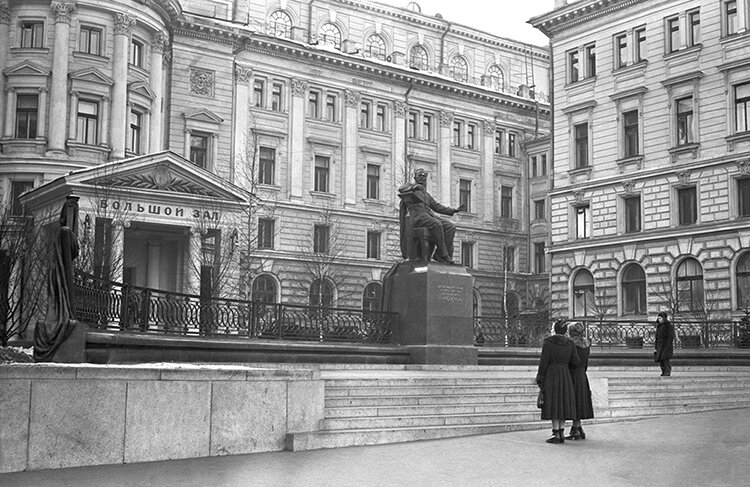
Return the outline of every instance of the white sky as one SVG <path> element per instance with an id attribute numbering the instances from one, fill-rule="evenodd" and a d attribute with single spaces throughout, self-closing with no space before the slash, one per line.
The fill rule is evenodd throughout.
<path id="1" fill-rule="evenodd" d="M 444 20 L 454 22 L 499 36 L 536 45 L 544 46 L 548 45 L 548 38 L 539 31 L 525 22 L 531 18 L 552 11 L 554 7 L 554 0 L 416 0 L 420 6 L 424 15 L 433 16 L 437 13 L 441 14 Z M 411 0 L 372 0 L 377 2 L 404 8 L 409 4 Z"/>

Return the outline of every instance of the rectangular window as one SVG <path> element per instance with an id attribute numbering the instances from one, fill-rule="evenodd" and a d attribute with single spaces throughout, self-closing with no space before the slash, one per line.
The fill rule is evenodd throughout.
<path id="1" fill-rule="evenodd" d="M 634 30 L 633 36 L 635 44 L 635 50 L 634 50 L 636 59 L 634 60 L 637 62 L 645 61 L 647 58 L 646 31 L 645 27 Z"/>
<path id="2" fill-rule="evenodd" d="M 625 233 L 641 232 L 641 200 L 639 196 L 629 197 L 624 199 L 625 219 Z"/>
<path id="3" fill-rule="evenodd" d="M 590 205 L 580 205 L 575 207 L 576 215 L 576 239 L 582 239 L 589 238 L 590 209 Z"/>
<path id="4" fill-rule="evenodd" d="M 536 220 L 544 220 L 546 217 L 546 210 L 545 199 L 542 199 L 534 201 L 534 215 Z"/>
<path id="5" fill-rule="evenodd" d="M 380 249 L 381 233 L 374 231 L 367 231 L 367 258 L 379 260 L 380 258 Z"/>
<path id="6" fill-rule="evenodd" d="M 131 42 L 131 52 L 130 63 L 136 67 L 143 68 L 143 58 L 144 44 L 134 39 Z"/>
<path id="7" fill-rule="evenodd" d="M 508 272 L 515 272 L 515 247 L 511 246 L 504 246 L 504 270 Z"/>
<path id="8" fill-rule="evenodd" d="M 582 124 L 578 124 L 574 126 L 575 142 L 575 158 L 576 168 L 589 167 L 588 152 L 588 123 L 584 123 Z"/>
<path id="9" fill-rule="evenodd" d="M 530 166 L 532 174 L 532 177 L 537 177 L 538 175 L 537 156 L 531 156 L 530 161 Z"/>
<path id="10" fill-rule="evenodd" d="M 190 136 L 190 151 L 189 160 L 199 167 L 206 169 L 208 161 L 208 142 L 209 138 L 208 135 L 192 133 Z"/>
<path id="11" fill-rule="evenodd" d="M 633 157 L 639 154 L 639 114 L 638 110 L 634 110 L 623 113 L 624 147 L 624 157 Z"/>
<path id="12" fill-rule="evenodd" d="M 326 119 L 331 122 L 337 121 L 337 98 L 335 94 L 326 94 Z"/>
<path id="13" fill-rule="evenodd" d="M 579 79 L 579 66 L 578 51 L 573 51 L 568 53 L 568 65 L 569 83 L 576 83 Z"/>
<path id="14" fill-rule="evenodd" d="M 477 147 L 476 141 L 477 133 L 477 127 L 475 124 L 469 123 L 467 127 L 467 149 L 476 149 Z"/>
<path id="15" fill-rule="evenodd" d="M 625 33 L 615 36 L 616 67 L 619 68 L 623 67 L 627 65 L 627 37 Z"/>
<path id="16" fill-rule="evenodd" d="M 96 145 L 98 142 L 98 110 L 99 106 L 97 102 L 83 100 L 79 100 L 78 104 L 77 121 L 77 142 L 90 145 Z"/>
<path id="17" fill-rule="evenodd" d="M 501 217 L 506 218 L 513 218 L 513 188 L 508 186 L 501 186 Z"/>
<path id="18" fill-rule="evenodd" d="M 680 46 L 679 19 L 678 17 L 674 17 L 666 20 L 667 40 L 667 52 L 673 52 L 679 50 Z"/>
<path id="19" fill-rule="evenodd" d="M 750 131 L 750 83 L 745 83 L 734 87 L 735 105 L 735 119 L 736 131 L 737 133 Z"/>
<path id="20" fill-rule="evenodd" d="M 100 29 L 87 26 L 81 26 L 79 40 L 79 52 L 95 55 L 101 55 L 101 48 L 102 30 Z"/>
<path id="21" fill-rule="evenodd" d="M 688 97 L 676 100 L 676 118 L 677 140 L 677 145 L 684 145 L 694 142 L 693 131 L 693 97 Z"/>
<path id="22" fill-rule="evenodd" d="M 131 152 L 135 154 L 141 154 L 141 143 L 142 121 L 143 117 L 141 113 L 131 109 L 130 115 L 129 126 L 130 137 L 129 138 Z"/>
<path id="23" fill-rule="evenodd" d="M 697 212 L 696 187 L 689 187 L 687 188 L 679 188 L 677 191 L 679 219 L 679 225 L 689 225 L 697 223 Z"/>
<path id="24" fill-rule="evenodd" d="M 314 237 L 313 246 L 313 250 L 315 253 L 328 254 L 329 252 L 329 235 L 330 227 L 327 225 L 315 225 L 313 239 Z"/>
<path id="25" fill-rule="evenodd" d="M 586 73 L 587 77 L 596 77 L 596 52 L 595 45 L 589 45 L 585 47 L 586 62 L 587 61 Z"/>
<path id="26" fill-rule="evenodd" d="M 689 33 L 688 44 L 690 46 L 695 46 L 701 43 L 700 13 L 698 10 L 697 10 L 695 10 L 687 13 L 688 27 L 688 35 Z"/>
<path id="27" fill-rule="evenodd" d="M 43 48 L 44 22 L 35 21 L 22 21 L 20 24 L 20 47 L 25 48 Z"/>
<path id="28" fill-rule="evenodd" d="M 507 148 L 509 157 L 516 157 L 516 134 L 512 132 L 508 134 L 508 144 Z"/>
<path id="29" fill-rule="evenodd" d="M 274 247 L 275 222 L 273 219 L 259 218 L 258 221 L 258 236 L 257 249 L 273 249 Z"/>
<path id="30" fill-rule="evenodd" d="M 367 188 L 366 190 L 367 198 L 376 200 L 379 199 L 380 171 L 380 166 L 373 164 L 367 164 Z"/>
<path id="31" fill-rule="evenodd" d="M 283 111 L 283 100 L 282 96 L 283 92 L 283 84 L 279 83 L 275 83 L 272 85 L 271 102 L 271 109 L 274 111 Z"/>
<path id="32" fill-rule="evenodd" d="M 503 155 L 503 145 L 505 134 L 504 130 L 495 130 L 495 149 L 494 151 L 496 155 Z"/>
<path id="33" fill-rule="evenodd" d="M 412 138 L 417 138 L 417 121 L 419 114 L 415 111 L 411 111 L 408 113 L 407 124 L 407 137 Z"/>
<path id="34" fill-rule="evenodd" d="M 33 95 L 18 95 L 16 109 L 16 130 L 15 137 L 19 139 L 31 139 L 36 138 L 37 134 L 38 108 L 38 104 L 39 96 L 35 94 Z"/>
<path id="35" fill-rule="evenodd" d="M 387 109 L 386 105 L 379 102 L 376 106 L 376 121 L 375 126 L 376 130 L 385 132 L 387 129 L 386 119 Z"/>
<path id="36" fill-rule="evenodd" d="M 20 196 L 27 191 L 33 189 L 34 185 L 32 181 L 11 181 L 11 202 L 10 215 L 15 216 L 25 215 L 24 209 L 19 200 Z"/>
<path id="37" fill-rule="evenodd" d="M 473 263 L 474 259 L 473 260 L 474 242 L 461 242 L 461 264 L 469 269 L 474 267 Z"/>
<path id="38" fill-rule="evenodd" d="M 534 245 L 534 272 L 539 274 L 540 273 L 544 273 L 546 270 L 545 242 L 535 242 Z"/>
<path id="39" fill-rule="evenodd" d="M 313 118 L 319 118 L 320 114 L 319 110 L 320 108 L 319 104 L 320 102 L 320 94 L 315 91 L 310 91 L 308 97 L 308 117 Z"/>
<path id="40" fill-rule="evenodd" d="M 471 213 L 471 192 L 472 180 L 460 179 L 459 182 L 459 206 L 463 205 L 465 209 L 464 212 Z"/>
<path id="41" fill-rule="evenodd" d="M 265 81 L 260 79 L 255 79 L 253 82 L 253 106 L 260 108 L 265 108 Z"/>
<path id="42" fill-rule="evenodd" d="M 314 181 L 314 191 L 325 192 L 329 192 L 329 181 L 330 159 L 329 157 L 321 156 L 315 156 Z"/>
<path id="43" fill-rule="evenodd" d="M 362 101 L 360 109 L 360 128 L 370 129 L 370 117 L 371 103 L 368 101 Z"/>
<path id="44" fill-rule="evenodd" d="M 264 184 L 273 185 L 275 181 L 275 157 L 276 151 L 274 148 L 264 147 L 260 147 L 259 154 L 258 179 L 258 184 Z"/>
<path id="45" fill-rule="evenodd" d="M 738 188 L 738 207 L 740 217 L 750 217 L 750 178 L 746 178 L 737 180 Z"/>
<path id="46" fill-rule="evenodd" d="M 454 121 L 453 126 L 453 145 L 459 147 L 462 145 L 462 141 L 463 123 L 459 121 Z"/>
<path id="47" fill-rule="evenodd" d="M 737 2 L 734 0 L 724 2 L 725 35 L 729 36 L 735 34 L 739 29 L 739 19 L 737 11 Z"/>
<path id="48" fill-rule="evenodd" d="M 423 114 L 423 139 L 429 141 L 433 140 L 432 131 L 432 122 L 433 118 L 431 114 Z"/>
<path id="49" fill-rule="evenodd" d="M 547 155 L 543 153 L 540 157 L 540 168 L 539 175 L 544 177 L 547 173 Z"/>

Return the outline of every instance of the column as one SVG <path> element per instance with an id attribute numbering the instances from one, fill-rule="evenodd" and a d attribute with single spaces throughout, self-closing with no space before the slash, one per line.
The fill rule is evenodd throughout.
<path id="1" fill-rule="evenodd" d="M 163 101 L 164 70 L 163 66 L 164 58 L 164 53 L 168 46 L 168 37 L 164 34 L 160 32 L 153 36 L 151 50 L 151 58 L 150 87 L 154 95 L 151 106 L 151 114 L 149 126 L 149 139 L 148 152 L 153 153 L 163 150 L 163 124 L 164 124 L 162 107 Z"/>
<path id="2" fill-rule="evenodd" d="M 113 80 L 110 123 L 110 133 L 112 150 L 109 159 L 121 159 L 125 158 L 126 140 L 126 132 L 128 115 L 127 110 L 127 82 L 130 35 L 135 19 L 124 13 L 116 13 L 114 23 L 113 70 Z"/>
<path id="3" fill-rule="evenodd" d="M 438 166 L 437 170 L 436 181 L 438 192 L 438 199 L 444 206 L 451 206 L 451 155 L 452 129 L 454 116 L 452 112 L 440 111 L 440 134 L 438 148 Z"/>
<path id="4" fill-rule="evenodd" d="M 303 180 L 305 157 L 304 124 L 305 120 L 305 98 L 309 85 L 305 80 L 292 79 L 292 101 L 291 105 L 288 152 L 290 161 L 290 166 L 289 177 L 290 199 L 301 199 L 303 190 Z"/>
<path id="5" fill-rule="evenodd" d="M 55 13 L 54 45 L 52 55 L 53 62 L 51 79 L 49 113 L 49 127 L 48 150 L 52 151 L 65 152 L 67 122 L 65 118 L 67 114 L 69 42 L 70 38 L 70 13 L 76 8 L 74 3 L 52 1 L 51 8 Z"/>
<path id="6" fill-rule="evenodd" d="M 394 176 L 395 180 L 391 182 L 390 187 L 397 188 L 411 180 L 411 168 L 407 156 L 406 125 L 406 121 L 407 103 L 400 101 L 394 101 L 394 118 L 392 134 L 393 134 L 392 145 L 392 151 L 395 167 Z M 383 199 L 387 199 L 385 194 Z"/>
<path id="7" fill-rule="evenodd" d="M 8 109 L 5 113 L 5 123 L 3 135 L 5 137 L 12 138 L 14 135 L 13 130 L 15 111 L 12 107 L 16 105 L 16 91 L 12 88 L 8 90 L 6 98 L 7 98 L 7 105 Z M 0 78 L 5 78 L 5 76 L 0 74 Z"/>
<path id="8" fill-rule="evenodd" d="M 102 109 L 102 122 L 100 129 L 100 138 L 101 144 L 105 146 L 109 145 L 110 137 L 109 131 L 104 129 L 105 125 L 103 125 L 109 121 L 109 116 L 111 109 L 111 97 L 105 97 L 101 99 Z"/>
<path id="9" fill-rule="evenodd" d="M 494 197 L 494 136 L 496 128 L 495 122 L 491 120 L 485 120 L 483 123 L 483 142 L 481 181 L 483 205 L 482 206 L 483 218 L 485 222 L 490 222 L 494 221 L 495 204 Z"/>
<path id="10" fill-rule="evenodd" d="M 162 241 L 149 239 L 148 244 L 147 285 L 146 286 L 152 289 L 161 289 L 160 284 L 160 268 L 161 246 Z"/>
<path id="11" fill-rule="evenodd" d="M 124 230 L 130 226 L 130 222 L 121 219 L 117 219 L 112 221 L 111 250 L 111 280 L 115 282 L 122 283 L 123 278 L 124 256 Z"/>
<path id="12" fill-rule="evenodd" d="M 361 101 L 361 94 L 357 92 L 346 90 L 345 94 L 346 102 L 344 117 L 342 163 L 343 171 L 342 178 L 343 186 L 342 191 L 345 205 L 356 205 L 357 183 L 357 166 L 358 132 L 359 112 Z"/>
<path id="13" fill-rule="evenodd" d="M 46 138 L 46 109 L 48 96 L 47 95 L 47 88 L 39 88 L 39 101 L 38 105 L 40 108 L 38 112 L 37 131 L 37 138 Z"/>
<path id="14" fill-rule="evenodd" d="M 9 33 L 10 13 L 8 4 L 8 0 L 0 0 L 0 39 L 4 40 L 0 44 L 0 73 L 3 73 L 7 66 L 9 43 Z M 5 113 L 5 98 L 3 95 L 5 92 L 5 76 L 0 76 L 0 114 Z M 0 134 L 5 134 L 5 119 L 0 115 Z"/>
<path id="15" fill-rule="evenodd" d="M 234 161 L 232 166 L 233 178 L 234 183 L 248 190 L 252 188 L 257 176 L 249 171 L 251 160 L 254 156 L 254 147 L 250 147 L 249 106 L 249 86 L 252 75 L 252 69 L 235 64 L 235 91 L 234 144 Z"/>

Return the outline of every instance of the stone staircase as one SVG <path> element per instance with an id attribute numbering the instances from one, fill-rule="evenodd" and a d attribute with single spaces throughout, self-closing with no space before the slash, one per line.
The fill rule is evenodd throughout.
<path id="1" fill-rule="evenodd" d="M 294 451 L 391 443 L 523 430 L 549 428 L 549 422 L 540 420 L 536 405 L 537 387 L 533 382 L 537 367 L 527 366 L 480 367 L 425 367 L 420 370 L 373 367 L 371 368 L 321 370 L 321 377 L 325 379 L 325 408 L 319 431 L 292 433 L 287 436 L 287 449 Z M 597 418 L 591 422 L 618 421 L 665 414 L 750 407 L 750 368 L 736 367 L 700 367 L 675 368 L 672 378 L 658 377 L 658 367 L 595 367 L 588 369 Z"/>

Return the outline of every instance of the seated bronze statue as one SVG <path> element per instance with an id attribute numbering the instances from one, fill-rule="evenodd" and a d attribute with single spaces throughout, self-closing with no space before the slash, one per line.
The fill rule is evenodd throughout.
<path id="1" fill-rule="evenodd" d="M 463 204 L 457 208 L 446 207 L 437 202 L 426 190 L 426 184 L 428 173 L 423 169 L 415 169 L 414 174 L 414 183 L 401 186 L 397 192 L 401 200 L 399 216 L 400 224 L 400 233 L 402 257 L 406 259 L 426 261 L 433 259 L 437 262 L 452 264 L 453 244 L 455 233 L 455 225 L 451 222 L 436 215 L 438 213 L 451 216 L 458 212 L 466 210 Z"/>

